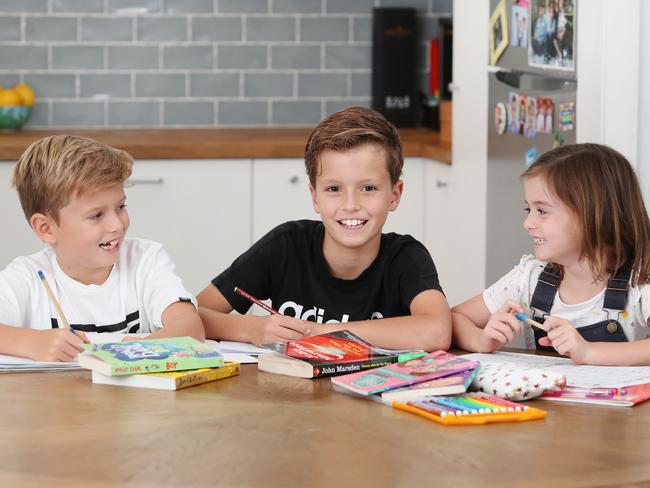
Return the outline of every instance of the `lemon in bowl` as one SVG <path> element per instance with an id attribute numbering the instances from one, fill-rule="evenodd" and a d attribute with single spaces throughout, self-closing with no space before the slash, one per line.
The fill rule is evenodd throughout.
<path id="1" fill-rule="evenodd" d="M 10 89 L 0 87 L 0 129 L 17 129 L 22 127 L 28 119 L 32 110 L 32 106 L 35 100 L 35 95 L 33 89 L 28 85 L 24 84 L 20 84 Z"/>

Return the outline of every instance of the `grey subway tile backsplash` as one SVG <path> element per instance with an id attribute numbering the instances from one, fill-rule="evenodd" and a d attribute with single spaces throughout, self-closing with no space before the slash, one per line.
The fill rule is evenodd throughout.
<path id="1" fill-rule="evenodd" d="M 251 17 L 246 18 L 246 31 L 247 41 L 294 41 L 296 37 L 296 19 L 292 17 Z"/>
<path id="2" fill-rule="evenodd" d="M 52 98 L 76 98 L 76 76 L 73 74 L 47 73 L 45 74 L 35 74 L 25 75 L 24 82 L 32 86 L 36 94 L 37 100 L 43 98 L 47 99 Z"/>
<path id="3" fill-rule="evenodd" d="M 321 50 L 320 46 L 316 45 L 303 46 L 299 45 L 280 45 L 271 47 L 271 69 L 315 69 L 319 68 L 321 64 L 320 55 Z"/>
<path id="4" fill-rule="evenodd" d="M 163 47 L 163 69 L 211 69 L 213 66 L 213 50 L 212 46 L 182 46 L 172 45 Z"/>
<path id="5" fill-rule="evenodd" d="M 133 101 L 125 102 L 118 101 L 108 104 L 108 126 L 131 126 L 148 127 L 160 125 L 159 115 L 160 113 L 160 104 L 157 102 L 137 102 Z"/>
<path id="6" fill-rule="evenodd" d="M 164 0 L 163 5 L 163 12 L 172 14 L 183 13 L 213 13 L 214 4 L 213 0 Z"/>
<path id="7" fill-rule="evenodd" d="M 163 125 L 208 126 L 212 126 L 214 122 L 214 107 L 213 102 L 199 101 L 166 101 L 164 104 L 164 118 Z"/>
<path id="8" fill-rule="evenodd" d="M 85 98 L 128 98 L 131 94 L 131 76 L 128 74 L 105 74 L 84 74 L 80 75 L 80 97 Z"/>
<path id="9" fill-rule="evenodd" d="M 21 38 L 21 18 L 17 16 L 9 16 L 7 17 L 0 17 L 0 41 L 19 41 Z"/>
<path id="10" fill-rule="evenodd" d="M 138 17 L 137 22 L 137 39 L 140 41 L 158 41 L 162 42 L 181 41 L 186 41 L 188 37 L 187 30 L 187 19 L 184 17 Z"/>
<path id="11" fill-rule="evenodd" d="M 67 13 L 100 13 L 104 12 L 104 0 L 52 0 L 52 8 L 53 12 L 58 13 L 64 12 Z"/>
<path id="12" fill-rule="evenodd" d="M 306 97 L 345 97 L 347 94 L 347 74 L 343 73 L 301 73 L 298 77 L 298 95 Z"/>
<path id="13" fill-rule="evenodd" d="M 305 17 L 300 19 L 300 35 L 301 41 L 347 41 L 349 38 L 349 19 L 346 17 L 333 17 L 329 18 L 313 17 Z"/>
<path id="14" fill-rule="evenodd" d="M 269 0 L 218 0 L 219 13 L 266 13 L 269 11 Z"/>
<path id="15" fill-rule="evenodd" d="M 225 45 L 219 47 L 218 56 L 217 67 L 223 69 L 261 69 L 267 67 L 267 48 L 264 46 L 251 46 L 245 45 L 233 46 Z"/>
<path id="16" fill-rule="evenodd" d="M 0 13 L 10 12 L 14 13 L 19 12 L 31 13 L 38 12 L 47 12 L 48 8 L 48 0 L 0 0 Z"/>
<path id="17" fill-rule="evenodd" d="M 218 104 L 218 121 L 220 125 L 239 126 L 263 126 L 268 124 L 268 104 L 264 101 L 220 101 Z"/>
<path id="18" fill-rule="evenodd" d="M 135 93 L 136 97 L 181 97 L 185 96 L 185 74 L 167 74 L 158 73 L 154 74 L 135 74 Z"/>
<path id="19" fill-rule="evenodd" d="M 107 51 L 108 61 L 108 69 L 147 70 L 153 70 L 159 68 L 159 48 L 156 46 L 148 46 L 126 45 L 124 46 L 109 46 Z"/>
<path id="20" fill-rule="evenodd" d="M 352 105 L 371 105 L 372 10 L 376 6 L 417 8 L 420 40 L 418 44 L 418 81 L 425 90 L 428 78 L 427 40 L 437 33 L 438 19 L 451 16 L 452 0 L 0 0 L 0 85 L 11 86 L 23 81 L 33 86 L 38 96 L 27 128 L 112 127 L 199 127 L 312 126 L 330 112 Z"/>
<path id="21" fill-rule="evenodd" d="M 272 9 L 273 13 L 321 13 L 323 6 L 323 0 L 273 0 Z"/>
<path id="22" fill-rule="evenodd" d="M 54 46 L 52 49 L 52 67 L 56 69 L 102 69 L 104 65 L 104 48 L 101 46 Z"/>
<path id="23" fill-rule="evenodd" d="M 190 96 L 203 97 L 237 97 L 239 94 L 240 74 L 236 73 L 196 73 L 190 75 Z"/>
<path id="24" fill-rule="evenodd" d="M 133 41 L 133 27 L 134 19 L 126 17 L 115 17 L 111 18 L 99 17 L 88 17 L 81 20 L 81 41 Z"/>
<path id="25" fill-rule="evenodd" d="M 192 41 L 242 41 L 242 22 L 241 17 L 194 17 L 192 20 Z"/>
<path id="26" fill-rule="evenodd" d="M 35 17 L 33 18 L 27 18 L 25 24 L 25 35 L 26 41 L 77 41 L 77 18 L 51 17 Z"/>
<path id="27" fill-rule="evenodd" d="M 67 127 L 99 127 L 104 125 L 104 102 L 66 101 L 54 101 L 52 104 L 52 124 L 56 126 Z"/>
<path id="28" fill-rule="evenodd" d="M 315 125 L 321 120 L 321 112 L 320 108 L 321 104 L 319 101 L 275 101 L 272 108 L 273 112 L 272 123 L 280 125 Z"/>
<path id="29" fill-rule="evenodd" d="M 48 65 L 48 50 L 47 46 L 37 46 L 8 45 L 4 46 L 0 46 L 0 66 L 3 70 L 12 69 L 47 69 Z"/>
<path id="30" fill-rule="evenodd" d="M 244 76 L 244 95 L 247 97 L 271 97 L 276 96 L 285 97 L 293 95 L 293 75 L 284 73 L 246 73 Z"/>
<path id="31" fill-rule="evenodd" d="M 370 45 L 334 45 L 332 46 L 326 46 L 326 51 L 325 64 L 326 68 L 337 69 L 371 69 L 371 59 L 372 53 Z"/>

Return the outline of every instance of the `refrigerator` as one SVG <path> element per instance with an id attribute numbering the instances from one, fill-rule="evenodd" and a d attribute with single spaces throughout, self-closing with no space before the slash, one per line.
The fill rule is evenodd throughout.
<path id="1" fill-rule="evenodd" d="M 491 0 L 488 79 L 489 84 L 487 170 L 487 193 L 486 286 L 491 285 L 515 266 L 522 255 L 533 252 L 533 243 L 522 225 L 525 217 L 523 183 L 519 177 L 538 156 L 558 145 L 575 143 L 576 125 L 576 63 L 574 42 L 576 33 L 575 16 L 575 0 Z"/>

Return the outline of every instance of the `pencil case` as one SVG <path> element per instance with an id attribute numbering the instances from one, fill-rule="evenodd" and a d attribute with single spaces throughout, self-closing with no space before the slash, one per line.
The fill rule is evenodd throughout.
<path id="1" fill-rule="evenodd" d="M 547 411 L 523 405 L 486 395 L 469 393 L 463 395 L 440 397 L 425 397 L 421 399 L 404 403 L 396 401 L 392 403 L 392 407 L 416 414 L 435 422 L 447 425 L 477 425 L 490 423 L 513 422 L 518 422 L 541 419 L 547 416 Z"/>

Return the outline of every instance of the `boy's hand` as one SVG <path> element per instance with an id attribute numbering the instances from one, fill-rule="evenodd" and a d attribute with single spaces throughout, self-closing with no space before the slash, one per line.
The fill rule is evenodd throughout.
<path id="1" fill-rule="evenodd" d="M 29 357 L 35 360 L 52 362 L 59 361 L 66 362 L 73 361 L 79 352 L 84 351 L 80 344 L 90 342 L 84 332 L 80 331 L 73 333 L 66 329 L 50 329 L 48 330 L 36 330 L 31 340 Z"/>
<path id="2" fill-rule="evenodd" d="M 548 331 L 547 337 L 541 338 L 539 341 L 540 345 L 554 347 L 559 354 L 570 357 L 573 362 L 577 364 L 588 364 L 587 356 L 591 348 L 591 344 L 583 338 L 572 323 L 565 319 L 549 316 L 544 323 Z"/>
<path id="3" fill-rule="evenodd" d="M 521 305 L 509 299 L 499 310 L 491 315 L 479 338 L 478 352 L 492 352 L 512 342 L 516 334 L 521 333 L 521 324 L 514 314 L 523 312 Z"/>
<path id="4" fill-rule="evenodd" d="M 258 345 L 278 341 L 296 340 L 310 334 L 311 330 L 311 325 L 309 322 L 278 314 L 274 314 L 264 317 L 259 317 L 259 322 L 255 323 L 251 330 L 250 342 Z"/>

